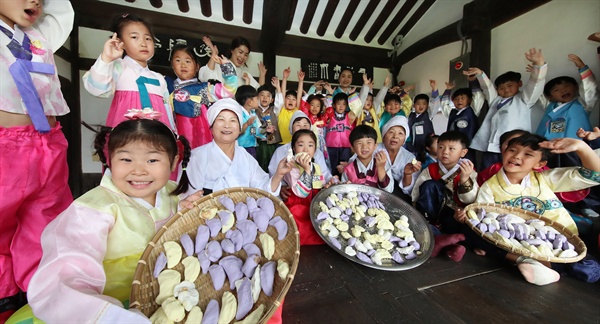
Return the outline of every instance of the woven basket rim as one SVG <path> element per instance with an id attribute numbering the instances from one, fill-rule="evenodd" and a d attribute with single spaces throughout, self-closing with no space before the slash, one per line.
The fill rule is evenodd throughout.
<path id="1" fill-rule="evenodd" d="M 574 257 L 565 258 L 553 257 L 552 258 L 545 255 L 535 254 L 529 250 L 518 247 L 513 245 L 509 245 L 502 241 L 491 238 L 489 235 L 485 235 L 474 225 L 467 221 L 466 224 L 477 234 L 485 240 L 508 252 L 522 255 L 540 261 L 556 263 L 571 263 L 579 261 L 585 257 L 587 253 L 587 248 L 584 242 L 575 234 L 563 225 L 550 219 L 536 213 L 519 208 L 495 203 L 474 203 L 465 207 L 465 212 L 472 210 L 475 212 L 480 208 L 484 208 L 487 213 L 489 208 L 494 209 L 489 211 L 499 212 L 498 211 L 510 213 L 527 220 L 533 218 L 544 221 L 546 226 L 551 226 L 560 233 L 566 236 L 568 241 L 573 244 L 578 255 Z M 523 217 L 524 214 L 528 217 Z"/>
<path id="2" fill-rule="evenodd" d="M 138 295 L 140 294 L 141 283 L 140 279 L 146 270 L 147 260 L 163 234 L 187 213 L 194 210 L 207 201 L 212 200 L 218 203 L 216 199 L 221 196 L 236 193 L 250 193 L 269 198 L 277 206 L 281 207 L 286 215 L 279 215 L 283 218 L 284 216 L 290 219 L 288 231 L 288 235 L 293 235 L 295 238 L 295 244 L 293 256 L 293 262 L 289 265 L 290 269 L 279 295 L 268 297 L 274 301 L 270 308 L 265 310 L 258 323 L 265 323 L 272 316 L 280 305 L 288 291 L 295 276 L 299 263 L 300 247 L 299 232 L 295 222 L 293 216 L 283 201 L 270 193 L 259 189 L 247 187 L 235 187 L 217 191 L 201 197 L 193 202 L 194 207 L 190 208 L 185 208 L 179 211 L 166 223 L 160 228 L 147 245 L 139 260 L 135 270 L 133 282 L 130 295 L 130 308 L 138 308 L 141 306 Z"/>

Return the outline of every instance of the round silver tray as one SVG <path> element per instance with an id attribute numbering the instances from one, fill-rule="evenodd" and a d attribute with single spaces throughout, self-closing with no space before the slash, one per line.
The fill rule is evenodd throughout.
<path id="1" fill-rule="evenodd" d="M 365 266 L 381 270 L 390 271 L 399 271 L 408 270 L 417 267 L 427 261 L 432 252 L 434 241 L 433 234 L 425 218 L 412 206 L 396 196 L 380 189 L 362 185 L 354 184 L 341 184 L 332 186 L 326 189 L 322 189 L 313 199 L 311 203 L 310 214 L 312 224 L 316 231 L 329 246 L 343 256 L 352 261 Z M 350 192 L 367 193 L 378 196 L 381 203 L 383 204 L 393 223 L 403 215 L 407 215 L 410 228 L 414 234 L 416 241 L 420 243 L 422 253 L 412 260 L 406 260 L 404 264 L 399 264 L 390 259 L 382 260 L 382 265 L 373 264 L 365 262 L 353 256 L 348 255 L 344 251 L 346 244 L 345 240 L 339 239 L 343 249 L 337 249 L 319 229 L 319 225 L 316 220 L 316 216 L 321 212 L 319 202 L 324 201 L 330 194 L 345 194 Z M 354 224 L 354 220 L 351 216 L 349 222 L 351 228 Z M 373 229 L 367 229 L 372 235 L 377 231 Z"/>

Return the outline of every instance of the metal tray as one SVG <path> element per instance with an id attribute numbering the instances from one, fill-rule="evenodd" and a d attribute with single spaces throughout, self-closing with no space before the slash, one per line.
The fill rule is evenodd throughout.
<path id="1" fill-rule="evenodd" d="M 432 252 L 434 241 L 433 234 L 426 220 L 418 211 L 398 197 L 380 189 L 362 185 L 354 184 L 339 184 L 320 191 L 313 199 L 311 203 L 310 214 L 312 224 L 316 231 L 329 246 L 343 256 L 352 261 L 365 266 L 381 270 L 390 271 L 399 271 L 408 270 L 417 267 L 427 261 Z M 416 241 L 420 243 L 422 254 L 418 255 L 415 259 L 407 260 L 403 264 L 399 264 L 390 259 L 382 260 L 382 265 L 372 264 L 364 262 L 357 258 L 346 254 L 343 250 L 346 246 L 346 240 L 342 239 L 339 240 L 342 246 L 341 250 L 337 249 L 329 240 L 327 236 L 323 235 L 316 220 L 316 216 L 321 212 L 319 202 L 324 201 L 331 194 L 345 194 L 350 192 L 367 193 L 378 196 L 380 201 L 385 207 L 393 223 L 403 215 L 407 215 L 410 228 L 414 234 Z M 349 222 L 351 228 L 354 224 L 354 220 L 351 216 Z M 367 229 L 372 235 L 377 231 L 373 229 Z"/>

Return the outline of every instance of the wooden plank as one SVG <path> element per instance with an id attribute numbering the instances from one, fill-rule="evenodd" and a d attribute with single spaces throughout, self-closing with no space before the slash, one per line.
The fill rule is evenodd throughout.
<path id="1" fill-rule="evenodd" d="M 184 13 L 189 12 L 189 5 L 188 0 L 177 0 L 178 9 L 182 12 Z"/>
<path id="2" fill-rule="evenodd" d="M 399 33 L 401 35 L 407 35 L 409 32 L 415 25 L 423 16 L 429 9 L 433 4 L 436 0 L 425 0 L 417 9 L 411 16 L 401 29 Z"/>
<path id="3" fill-rule="evenodd" d="M 365 42 L 370 43 L 378 32 L 380 31 L 383 24 L 388 18 L 391 14 L 394 8 L 399 4 L 399 0 L 389 0 L 384 7 L 377 18 L 372 25 L 369 30 L 364 37 Z"/>
<path id="4" fill-rule="evenodd" d="M 390 22 L 386 28 L 382 33 L 378 39 L 378 44 L 383 45 L 390 37 L 393 31 L 397 28 L 417 2 L 417 0 L 407 0 L 401 8 Z"/>
<path id="5" fill-rule="evenodd" d="M 365 25 L 369 18 L 370 18 L 380 2 L 380 0 L 370 0 L 362 14 L 351 31 L 349 36 L 350 40 L 355 41 L 360 33 L 363 29 Z"/>
<path id="6" fill-rule="evenodd" d="M 233 0 L 222 0 L 222 4 L 223 18 L 227 21 L 232 21 L 234 17 L 233 16 Z"/>
<path id="7" fill-rule="evenodd" d="M 154 7 L 157 8 L 161 8 L 163 4 L 162 1 L 163 0 L 150 0 L 150 4 Z"/>
<path id="8" fill-rule="evenodd" d="M 464 323 L 461 318 L 448 309 L 449 307 L 444 304 L 440 304 L 435 300 L 433 300 L 428 296 L 422 293 L 417 293 L 415 294 L 395 299 L 400 305 L 401 310 L 399 312 L 402 316 L 400 323 L 414 323 L 417 321 L 423 323 Z M 485 317 L 474 323 L 485 322 Z M 413 320 L 414 317 L 418 320 Z"/>
<path id="9" fill-rule="evenodd" d="M 288 14 L 288 20 L 286 31 L 289 31 L 291 28 L 293 21 L 294 16 L 297 6 L 298 0 L 290 0 L 290 10 Z"/>
<path id="10" fill-rule="evenodd" d="M 317 30 L 317 35 L 322 36 L 324 36 L 334 14 L 337 7 L 339 3 L 339 0 L 328 0 L 327 4 L 320 22 L 319 23 Z"/>
<path id="11" fill-rule="evenodd" d="M 207 17 L 209 17 L 212 15 L 212 11 L 211 2 L 210 0 L 200 0 L 200 5 L 202 14 Z"/>
<path id="12" fill-rule="evenodd" d="M 251 24 L 252 22 L 253 10 L 254 4 L 254 0 L 244 0 L 243 7 L 243 21 L 247 24 Z"/>
<path id="13" fill-rule="evenodd" d="M 351 0 L 338 25 L 334 34 L 336 38 L 340 39 L 343 35 L 351 19 L 355 12 L 355 7 L 356 9 L 358 5 L 360 0 Z"/>
<path id="14" fill-rule="evenodd" d="M 314 17 L 319 1 L 317 0 L 309 0 L 309 2 L 303 16 L 303 18 L 299 29 L 302 34 L 306 34 L 308 31 Z"/>

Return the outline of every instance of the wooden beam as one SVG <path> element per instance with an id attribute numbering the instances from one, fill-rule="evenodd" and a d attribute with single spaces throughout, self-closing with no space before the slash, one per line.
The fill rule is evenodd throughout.
<path id="1" fill-rule="evenodd" d="M 339 3 L 339 0 L 328 0 L 327 4 L 320 22 L 317 29 L 317 35 L 322 36 L 324 36 L 334 14 L 337 7 Z"/>
<path id="2" fill-rule="evenodd" d="M 355 8 L 359 5 L 360 1 L 361 0 L 351 0 L 338 25 L 334 34 L 336 38 L 340 39 L 343 35 L 351 19 L 355 12 Z"/>
<path id="3" fill-rule="evenodd" d="M 157 8 L 161 8 L 163 4 L 162 1 L 163 0 L 150 0 L 150 4 L 154 7 Z"/>
<path id="4" fill-rule="evenodd" d="M 287 25 L 286 30 L 287 31 L 291 30 L 291 28 L 293 21 L 295 13 L 297 6 L 298 0 L 290 0 L 290 11 L 288 15 L 288 21 Z"/>
<path id="5" fill-rule="evenodd" d="M 362 14 L 351 31 L 349 36 L 350 40 L 355 41 L 360 33 L 363 29 L 365 25 L 369 18 L 370 18 L 380 2 L 380 0 L 370 0 Z"/>
<path id="6" fill-rule="evenodd" d="M 207 17 L 211 17 L 212 16 L 212 12 L 211 1 L 209 0 L 200 0 L 200 5 L 202 14 Z"/>
<path id="7" fill-rule="evenodd" d="M 243 21 L 247 24 L 251 24 L 252 22 L 253 10 L 254 4 L 254 0 L 244 0 L 243 7 Z"/>
<path id="8" fill-rule="evenodd" d="M 234 17 L 233 16 L 233 0 L 222 0 L 222 2 L 223 18 L 227 21 L 232 21 Z"/>
<path id="9" fill-rule="evenodd" d="M 429 9 L 433 4 L 436 0 L 425 0 L 425 2 L 421 4 L 401 29 L 399 33 L 401 35 L 407 35 L 409 32 L 415 25 L 423 16 Z"/>
<path id="10" fill-rule="evenodd" d="M 418 41 L 407 48 L 394 60 L 394 65 L 393 70 L 398 71 L 401 66 L 421 54 L 441 46 L 460 40 L 457 30 L 459 22 L 457 21 L 437 31 Z M 507 0 L 505 1 L 489 1 L 488 8 L 490 15 L 490 26 L 492 29 L 525 13 L 542 5 L 551 0 L 531 0 L 527 1 L 515 0 Z M 463 36 L 467 38 L 471 38 L 478 27 L 478 20 L 474 17 L 464 17 L 462 29 Z M 464 6 L 475 6 L 478 2 L 487 0 L 476 0 Z"/>
<path id="11" fill-rule="evenodd" d="M 54 54 L 62 58 L 63 59 L 68 62 L 72 62 L 73 60 L 73 56 L 72 52 L 65 47 L 63 46 L 61 46 Z"/>
<path id="12" fill-rule="evenodd" d="M 286 26 L 287 26 L 291 3 L 289 1 L 269 0 L 264 0 L 263 7 L 263 15 L 259 45 L 260 49 L 263 54 L 263 63 L 267 70 L 267 81 L 276 74 L 276 56 L 281 45 L 285 37 Z"/>
<path id="13" fill-rule="evenodd" d="M 65 98 L 70 108 L 70 113 L 66 115 L 64 120 L 66 130 L 64 129 L 65 136 L 69 144 L 67 151 L 67 162 L 69 166 L 69 183 L 74 199 L 83 194 L 82 189 L 83 178 L 82 159 L 81 122 L 81 105 L 80 92 L 81 92 L 79 79 L 80 63 L 78 54 L 79 42 L 79 26 L 80 16 L 76 13 L 74 26 L 70 34 L 70 39 L 71 73 L 70 92 L 70 97 Z"/>
<path id="14" fill-rule="evenodd" d="M 464 26 L 463 30 L 471 35 L 471 51 L 469 57 L 470 65 L 479 68 L 484 71 L 490 71 L 491 61 L 491 32 L 492 28 L 491 23 L 491 12 L 489 12 L 491 0 L 480 0 L 465 5 L 463 12 L 463 22 Z"/>
<path id="15" fill-rule="evenodd" d="M 188 0 L 177 0 L 178 9 L 182 12 L 184 13 L 189 12 L 189 5 Z"/>
<path id="16" fill-rule="evenodd" d="M 383 45 L 390 37 L 393 31 L 397 28 L 417 2 L 417 0 L 407 0 L 391 21 L 383 32 L 378 39 L 378 44 Z"/>
<path id="17" fill-rule="evenodd" d="M 309 0 L 307 7 L 304 13 L 304 14 L 300 27 L 300 32 L 305 35 L 308 31 L 314 17 L 319 1 L 320 0 Z"/>
<path id="18" fill-rule="evenodd" d="M 370 43 L 378 32 L 380 31 L 383 24 L 388 18 L 391 14 L 394 8 L 398 5 L 400 0 L 389 0 L 386 4 L 377 18 L 367 33 L 366 33 L 364 38 L 365 42 Z"/>

